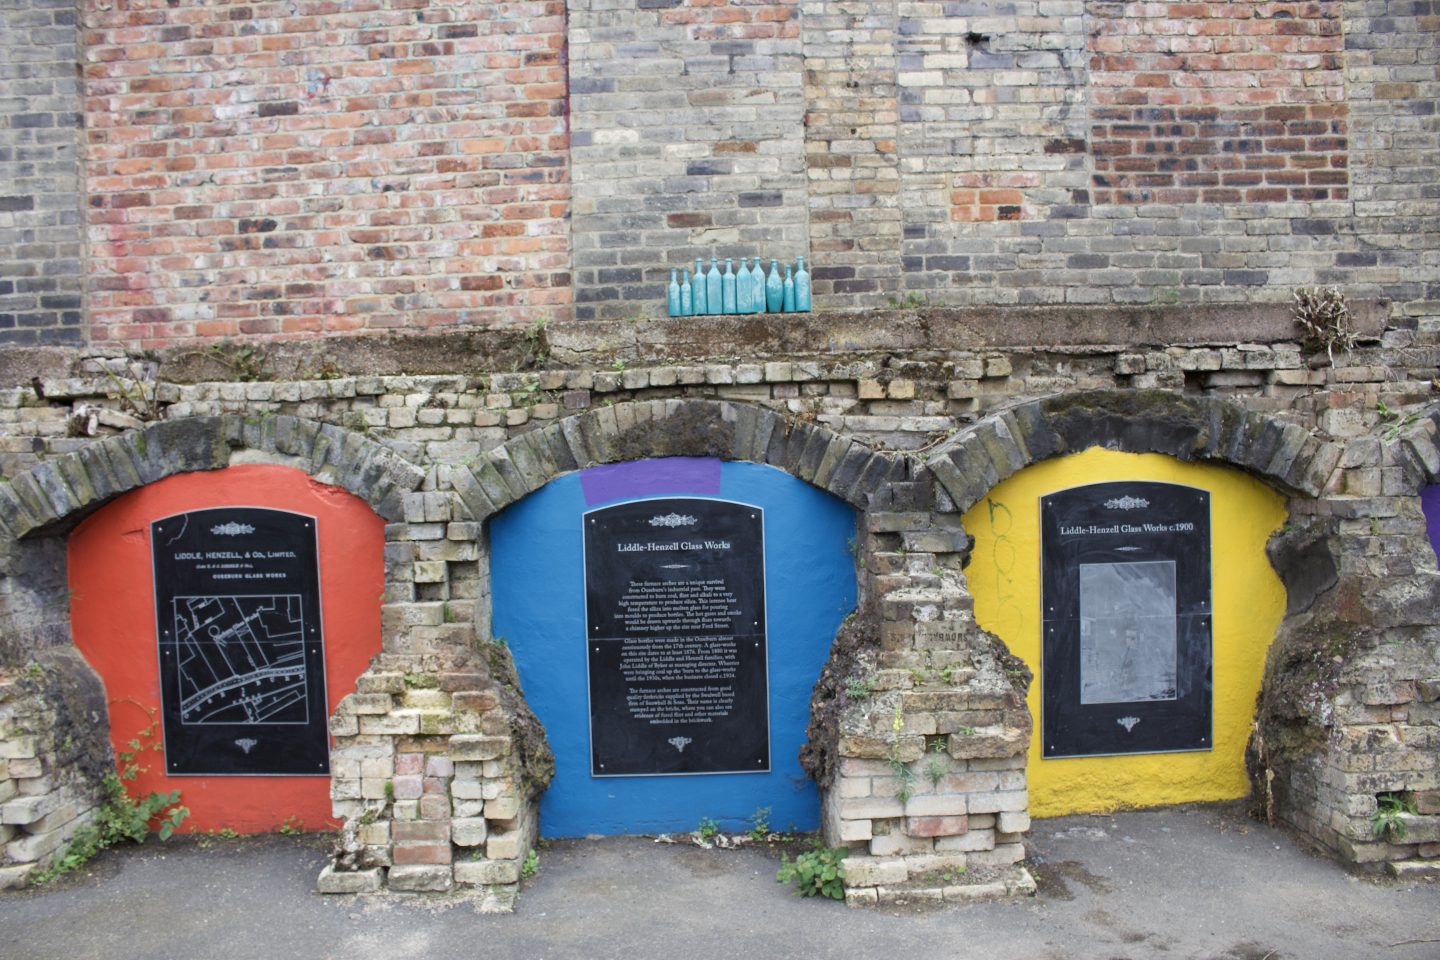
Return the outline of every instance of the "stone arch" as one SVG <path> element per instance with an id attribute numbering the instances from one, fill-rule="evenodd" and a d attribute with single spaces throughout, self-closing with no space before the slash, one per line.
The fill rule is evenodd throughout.
<path id="1" fill-rule="evenodd" d="M 372 439 L 344 428 L 292 416 L 248 417 L 228 415 L 156 422 L 130 432 L 91 443 L 74 452 L 48 460 L 16 476 L 9 484 L 0 484 L 0 532 L 13 540 L 57 532 L 118 495 L 176 474 L 229 467 L 235 454 L 245 450 L 274 455 L 327 483 L 338 486 L 366 500 L 381 517 L 392 522 L 404 517 L 403 497 L 422 483 L 426 472 Z"/>
<path id="2" fill-rule="evenodd" d="M 932 451 L 924 464 L 963 513 L 997 484 L 1030 464 L 1096 446 L 1132 453 L 1162 453 L 1183 461 L 1219 461 L 1257 475 L 1286 494 L 1318 497 L 1341 461 L 1341 446 L 1315 437 L 1308 429 L 1229 400 L 1188 397 L 1162 390 L 1121 393 L 1102 391 L 1062 394 L 1021 403 L 984 417 Z M 1432 447 L 1431 456 L 1440 471 L 1440 455 Z"/>
<path id="3" fill-rule="evenodd" d="M 719 400 L 685 399 L 628 402 L 600 408 L 527 432 L 482 455 L 463 469 L 451 469 L 450 484 L 478 526 L 564 475 L 607 464 L 670 457 L 697 457 L 769 465 L 844 502 L 862 517 L 891 508 L 894 486 L 905 487 L 912 478 L 913 465 L 901 456 L 882 453 L 813 422 L 798 421 L 763 407 Z M 862 564 L 856 572 L 859 601 L 878 592 Z M 489 529 L 477 530 L 483 571 L 490 564 Z M 482 636 L 489 630 L 488 611 L 477 611 L 477 626 Z"/>
<path id="4" fill-rule="evenodd" d="M 1315 747 L 1301 757 L 1274 756 L 1274 743 L 1302 742 L 1292 733 L 1306 724 L 1266 708 L 1270 700 L 1294 701 L 1289 679 L 1311 649 L 1306 644 L 1315 623 L 1330 623 L 1330 607 L 1348 602 L 1336 585 L 1341 576 L 1341 550 L 1333 518 L 1324 508 L 1303 506 L 1335 492 L 1349 492 L 1347 469 L 1358 464 L 1357 441 L 1332 442 L 1299 425 L 1228 399 L 1183 396 L 1158 390 L 1121 393 L 1082 392 L 1029 400 L 994 413 L 964 429 L 931 452 L 924 466 L 961 514 L 983 500 L 996 485 L 1029 466 L 1097 446 L 1130 453 L 1160 453 L 1185 462 L 1212 462 L 1246 472 L 1285 496 L 1296 509 L 1284 531 L 1271 539 L 1265 552 L 1287 590 L 1287 608 L 1269 649 L 1246 760 L 1248 775 L 1267 807 L 1298 825 L 1324 821 L 1329 813 L 1297 801 L 1288 808 L 1269 798 L 1291 785 L 1292 769 L 1303 771 L 1329 748 Z M 1373 444 L 1374 465 L 1403 466 L 1413 489 L 1440 475 L 1440 412 L 1433 411 L 1396 439 L 1361 438 Z"/>
<path id="5" fill-rule="evenodd" d="M 1430 405 L 1417 420 L 1395 438 L 1388 441 L 1382 436 L 1375 438 L 1383 445 L 1393 446 L 1396 458 L 1405 468 L 1405 478 L 1409 487 L 1408 492 L 1418 494 L 1422 487 L 1440 483 L 1440 403 Z"/>
<path id="6" fill-rule="evenodd" d="M 83 814 L 98 802 L 97 781 L 111 762 L 107 703 L 99 677 L 73 646 L 68 581 L 67 535 L 79 521 L 123 494 L 176 475 L 211 471 L 242 463 L 268 463 L 300 469 L 322 483 L 342 488 L 365 501 L 379 517 L 392 523 L 404 518 L 406 503 L 427 473 L 370 438 L 340 427 L 291 416 L 247 417 L 227 415 L 162 421 L 86 444 L 73 452 L 49 458 L 0 485 L 0 570 L 13 586 L 0 623 L 0 665 L 36 663 L 48 686 L 39 694 L 22 698 L 21 708 L 54 713 L 75 732 L 70 739 L 86 760 L 63 769 L 55 784 L 56 796 L 70 796 Z M 42 861 L 68 827 L 28 826 L 35 851 L 30 864 Z M 45 756 L 54 756 L 58 744 L 46 733 L 36 748 Z M 85 716 L 70 716 L 83 701 Z M 61 695 L 68 688 L 82 693 Z"/>
<path id="7" fill-rule="evenodd" d="M 911 463 L 904 458 L 889 456 L 813 422 L 793 421 L 769 409 L 724 401 L 689 399 L 638 401 L 602 407 L 518 436 L 477 458 L 469 467 L 451 470 L 450 483 L 475 520 L 482 521 L 564 473 L 596 465 L 653 457 L 690 456 L 749 461 L 774 466 L 818 487 L 862 510 L 872 507 L 871 497 L 890 483 L 911 480 Z"/>

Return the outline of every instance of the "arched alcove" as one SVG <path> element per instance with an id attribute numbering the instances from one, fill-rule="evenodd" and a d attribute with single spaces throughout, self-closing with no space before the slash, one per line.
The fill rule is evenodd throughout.
<path id="1" fill-rule="evenodd" d="M 996 485 L 964 515 L 965 528 L 977 539 L 966 576 L 980 626 L 1000 637 L 1036 674 L 1027 699 L 1037 725 L 1027 753 L 1032 814 L 1042 816 L 1242 797 L 1249 789 L 1244 755 L 1270 644 L 1285 613 L 1286 591 L 1265 555 L 1266 541 L 1287 519 L 1282 497 L 1241 471 L 1154 454 L 1126 453 L 1094 448 L 1031 465 Z"/>
<path id="2" fill-rule="evenodd" d="M 855 606 L 855 513 L 848 504 L 772 466 L 712 458 L 678 457 L 618 463 L 562 475 L 491 519 L 490 536 L 494 632 L 510 646 L 528 702 L 544 725 L 555 757 L 555 776 L 540 802 L 541 832 L 548 836 L 684 831 L 708 818 L 731 830 L 746 830 L 757 814 L 778 828 L 813 829 L 819 822 L 819 796 L 798 762 L 810 717 L 810 698 L 838 625 Z"/>
<path id="3" fill-rule="evenodd" d="M 110 716 L 110 738 L 118 754 L 140 740 L 139 774 L 129 787 L 138 794 L 178 790 L 190 814 L 182 830 L 256 832 L 303 824 L 313 830 L 331 825 L 329 717 L 380 648 L 380 601 L 384 586 L 383 520 L 355 495 L 316 481 L 294 467 L 257 464 L 178 474 L 132 490 L 84 519 L 67 538 L 73 642 L 104 683 Z"/>

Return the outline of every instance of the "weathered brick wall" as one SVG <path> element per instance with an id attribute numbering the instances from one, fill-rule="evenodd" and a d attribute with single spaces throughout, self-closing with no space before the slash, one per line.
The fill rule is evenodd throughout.
<path id="1" fill-rule="evenodd" d="M 1070 0 L 1058 3 L 1023 2 L 1014 4 L 913 2 L 901 4 L 901 142 L 905 216 L 904 283 L 906 295 L 937 303 L 992 302 L 1051 302 L 1094 295 L 1092 281 L 1076 284 L 1065 271 L 1078 271 L 1081 278 L 1101 261 L 1086 240 L 1063 241 L 1070 220 L 1086 216 L 1084 3 Z M 1063 288 L 1072 284 L 1090 289 L 1073 293 Z"/>
<path id="2" fill-rule="evenodd" d="M 581 0 L 568 6 L 574 209 L 572 218 L 576 319 L 662 314 L 670 269 L 689 266 L 697 256 L 731 258 L 762 256 L 784 260 L 807 253 L 803 140 L 804 97 L 800 72 L 799 7 L 794 3 L 713 3 L 643 0 L 639 4 Z"/>
<path id="3" fill-rule="evenodd" d="M 563 8 L 560 2 L 421 4 L 391 0 L 348 11 L 320 1 L 291 4 L 230 1 L 212 4 L 85 4 L 84 62 L 91 339 L 149 345 L 240 335 L 302 335 L 388 329 L 519 325 L 566 315 L 570 298 Z"/>
<path id="4" fill-rule="evenodd" d="M 1320 600 L 1348 618 L 1337 683 L 1319 688 L 1305 717 L 1260 716 L 1274 813 L 1347 859 L 1433 872 L 1440 848 L 1367 835 L 1379 793 L 1439 790 L 1433 744 L 1440 664 L 1428 600 L 1439 575 L 1424 550 L 1412 492 L 1440 471 L 1436 416 L 1424 416 L 1438 350 L 1430 334 L 1381 330 L 1379 305 L 1357 305 L 1368 343 L 1330 366 L 1293 343 L 1287 309 L 1192 309 L 1163 337 L 1168 310 L 887 311 L 746 322 L 752 359 L 725 359 L 740 325 L 570 321 L 548 329 L 549 359 L 536 369 L 512 371 L 477 356 L 441 356 L 429 375 L 319 374 L 310 379 L 183 382 L 201 359 L 183 347 L 160 352 L 158 383 L 134 365 L 144 389 L 107 372 L 119 359 L 36 353 L 21 384 L 0 392 L 0 433 L 13 438 L 0 461 L 0 521 L 11 545 L 57 557 L 65 524 L 108 496 L 172 472 L 223 466 L 234 452 L 302 465 L 320 480 L 362 493 L 387 520 L 384 650 L 334 717 L 334 810 L 350 819 L 348 860 L 321 881 L 326 889 L 441 889 L 476 884 L 495 908 L 508 904 L 534 828 L 532 800 L 549 776 L 542 736 L 512 687 L 505 648 L 487 642 L 484 519 L 563 472 L 631 455 L 717 455 L 772 463 L 847 499 L 862 512 L 861 589 L 875 626 L 837 677 L 866 680 L 874 696 L 837 704 L 834 733 L 816 735 L 810 748 L 831 758 L 824 805 L 829 840 L 851 847 L 853 901 L 1010 895 L 1028 886 L 1010 864 L 1022 856 L 1027 814 L 1023 673 L 975 624 L 963 573 L 968 542 L 957 517 L 998 481 L 1038 459 L 1099 441 L 1235 463 L 1289 492 L 1301 527 L 1317 515 L 1341 517 L 1340 584 Z M 58 567 L 9 566 L 0 602 L 10 664 L 44 653 L 63 624 L 64 601 L 41 603 Z M 1312 661 L 1275 655 L 1267 685 L 1281 701 Z M 1276 649 L 1332 635 L 1303 609 L 1289 619 Z M 971 888 L 945 880 L 946 872 L 969 864 L 1003 871 L 993 883 Z M 1118 334 L 1139 324 L 1169 346 L 1121 347 Z M 1304 750 L 1280 749 L 1287 728 Z M 1062 342 L 1038 348 L 1039 330 Z"/>
<path id="5" fill-rule="evenodd" d="M 915 304 L 1279 302 L 1297 285 L 1340 284 L 1354 297 L 1390 297 L 1413 324 L 1436 324 L 1437 272 L 1435 16 L 1425 4 L 1069 1 L 986 4 L 855 0 L 722 4 L 685 0 L 494 5 L 382 4 L 364 13 L 235 1 L 200 7 L 84 5 L 83 45 L 68 37 L 69 7 L 32 6 L 10 12 L 19 80 L 0 112 L 22 151 L 3 154 L 21 188 L 0 196 L 8 275 L 0 278 L 0 341 L 99 341 L 138 345 L 441 327 L 526 327 L 538 320 L 660 316 L 669 271 L 702 256 L 810 256 L 817 309 Z M 64 98 L 74 93 L 68 60 L 84 65 L 87 178 L 76 174 Z M 65 228 L 78 203 L 88 217 L 88 260 Z M 89 275 L 85 314 L 77 285 L 83 261 Z"/>
<path id="6" fill-rule="evenodd" d="M 0 15 L 0 344 L 77 343 L 85 339 L 82 324 L 83 233 L 81 224 L 80 109 L 79 84 L 74 71 L 79 49 L 76 0 L 30 0 L 6 4 Z"/>
<path id="7" fill-rule="evenodd" d="M 1336 271 L 1326 273 L 1327 282 L 1341 282 L 1361 296 L 1383 291 L 1400 305 L 1406 324 L 1432 329 L 1440 322 L 1440 188 L 1437 184 L 1436 158 L 1440 156 L 1440 10 L 1427 3 L 1362 2 L 1344 3 L 1346 90 L 1349 104 L 1351 207 L 1338 210 L 1319 230 L 1334 230 L 1347 248 L 1336 254 Z"/>
<path id="8" fill-rule="evenodd" d="M 896 254 L 901 233 L 896 104 L 897 63 L 895 50 L 897 19 L 894 6 L 855 0 L 807 0 L 802 6 L 806 108 L 805 129 L 813 293 L 817 307 L 881 306 L 899 297 L 900 279 Z"/>
<path id="9" fill-rule="evenodd" d="M 1285 3 L 1223 2 L 1183 3 L 1099 2 L 1090 4 L 1093 102 L 1091 144 L 1094 166 L 1092 200 L 1096 203 L 1256 203 L 1347 199 L 1348 146 L 1339 2 Z"/>

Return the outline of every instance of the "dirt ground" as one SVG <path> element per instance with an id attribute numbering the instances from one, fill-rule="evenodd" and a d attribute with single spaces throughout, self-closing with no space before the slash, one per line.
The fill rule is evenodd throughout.
<path id="1" fill-rule="evenodd" d="M 497 957 L 521 960 L 728 960 L 737 956 L 775 958 L 937 957 L 1007 960 L 1434 960 L 1440 957 L 1440 885 L 1359 878 L 1301 849 L 1289 835 L 1249 820 L 1234 804 L 1037 821 L 1028 843 L 1040 893 L 1025 901 L 928 908 L 848 909 L 836 902 L 798 898 L 775 880 L 779 851 L 757 847 L 721 850 L 635 838 L 546 842 L 539 872 L 525 887 L 514 915 L 481 915 L 470 897 L 324 897 L 312 891 L 326 851 L 319 839 L 277 837 L 158 844 L 109 853 L 80 874 L 43 889 L 0 894 L 0 956 L 10 960 L 162 960 L 283 958 L 385 960 Z"/>

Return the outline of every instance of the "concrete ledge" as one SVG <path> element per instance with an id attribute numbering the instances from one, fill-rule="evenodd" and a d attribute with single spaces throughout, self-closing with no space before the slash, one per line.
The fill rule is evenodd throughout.
<path id="1" fill-rule="evenodd" d="M 920 350 L 1051 349 L 1296 342 L 1299 334 L 1289 302 L 1270 304 L 1225 304 L 1170 306 L 1067 306 L 940 308 L 909 310 L 828 311 L 806 314 L 647 319 L 561 323 L 547 329 L 552 358 L 561 365 L 607 363 L 617 357 L 631 360 Z M 1357 301 L 1350 305 L 1361 338 L 1378 338 L 1390 313 L 1389 301 Z"/>

